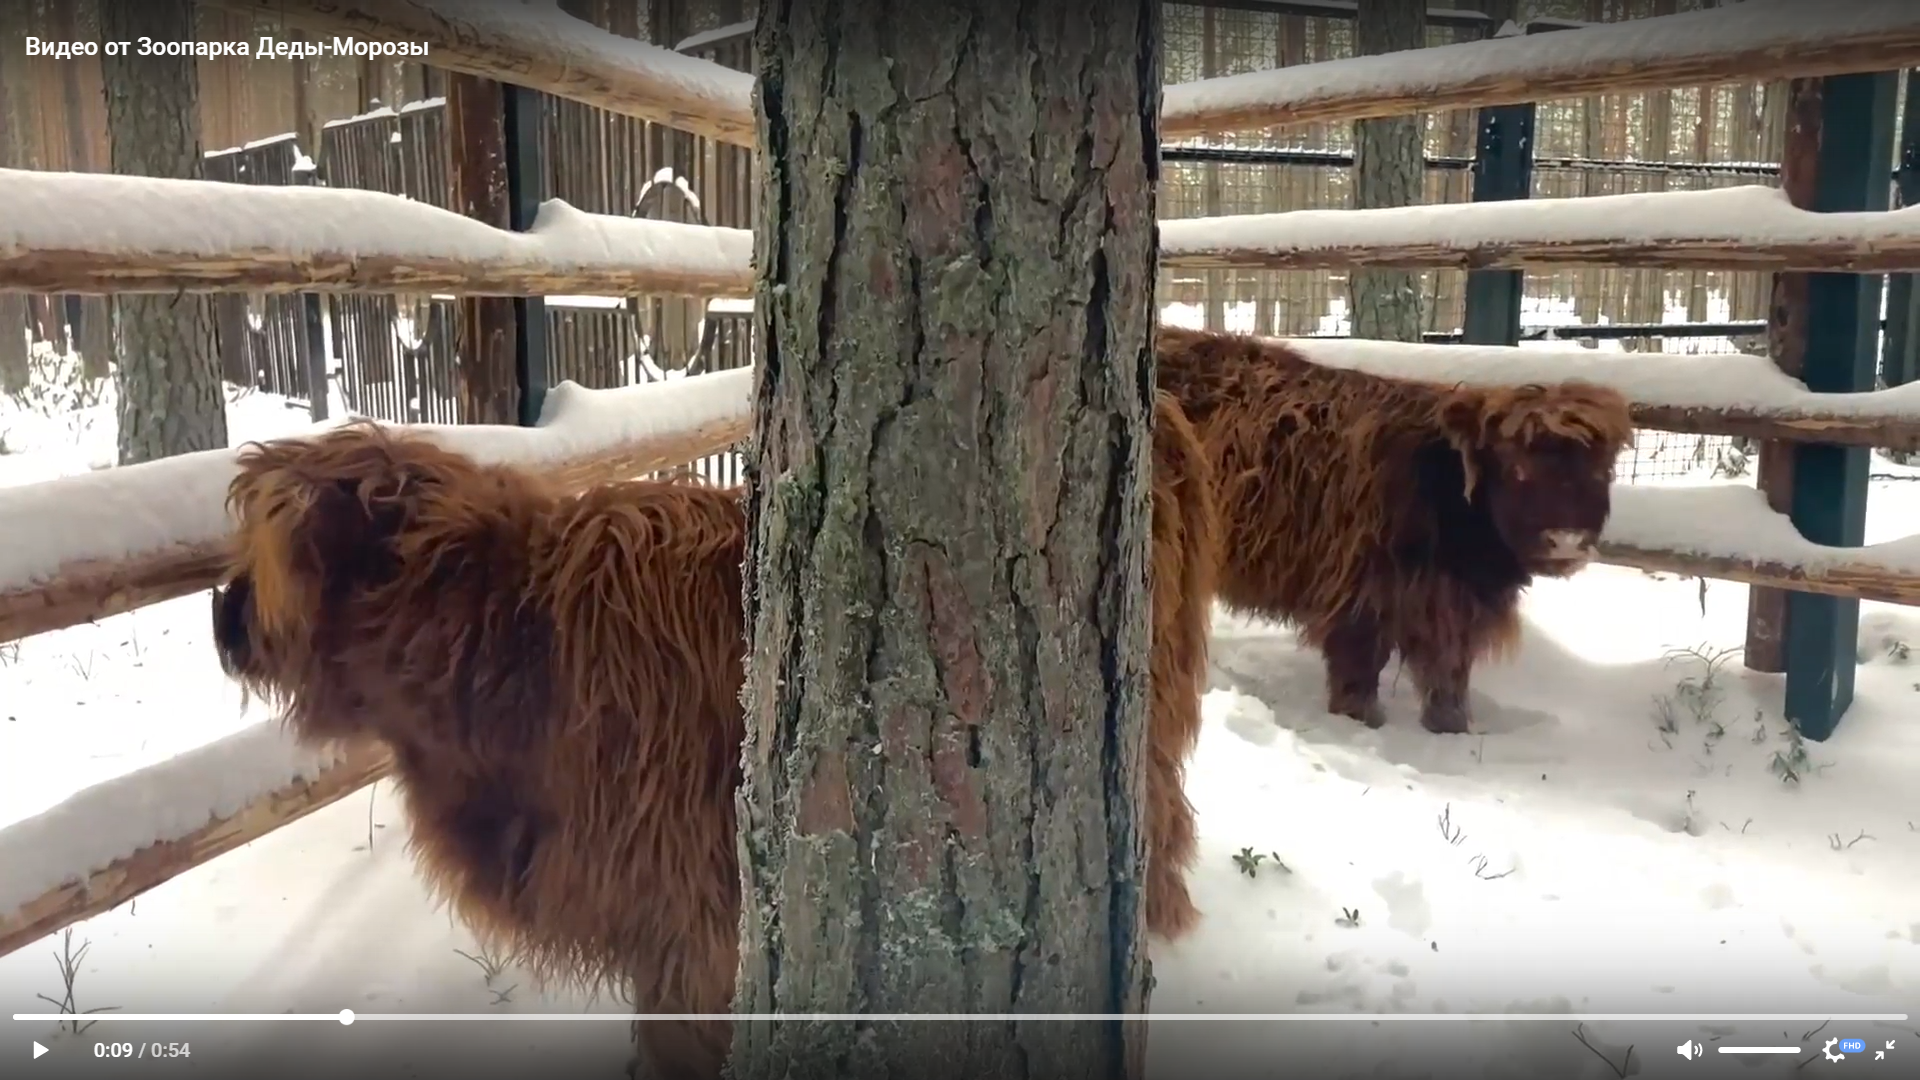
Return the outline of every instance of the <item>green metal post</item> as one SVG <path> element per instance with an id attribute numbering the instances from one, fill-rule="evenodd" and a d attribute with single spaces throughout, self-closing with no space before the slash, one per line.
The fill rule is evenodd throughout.
<path id="1" fill-rule="evenodd" d="M 1898 72 L 1829 76 L 1823 88 L 1819 161 L 1813 209 L 1820 212 L 1883 211 L 1889 204 Z M 1831 735 L 1854 697 L 1859 601 L 1794 592 L 1787 600 L 1785 713 L 1804 738 L 1821 742 Z M 1802 378 L 1811 391 L 1832 393 L 1873 390 L 1878 349 L 1881 282 L 1879 275 L 1821 273 L 1809 275 L 1806 355 Z M 1830 546 L 1858 546 L 1863 543 L 1870 451 L 1866 448 L 1803 444 L 1795 449 L 1790 518 L 1809 541 Z"/>
<path id="2" fill-rule="evenodd" d="M 1471 199 L 1476 202 L 1530 198 L 1532 176 L 1535 106 L 1530 103 L 1480 109 Z M 1517 345 L 1520 339 L 1524 277 L 1521 270 L 1470 270 L 1466 284 L 1462 344 Z"/>

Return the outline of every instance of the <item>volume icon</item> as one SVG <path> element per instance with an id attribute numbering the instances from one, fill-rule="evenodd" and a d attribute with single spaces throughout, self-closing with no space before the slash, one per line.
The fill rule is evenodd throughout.
<path id="1" fill-rule="evenodd" d="M 1683 1042 L 1676 1047 L 1676 1053 L 1683 1058 L 1690 1060 L 1703 1054 L 1703 1048 L 1698 1042 L 1689 1040 Z"/>

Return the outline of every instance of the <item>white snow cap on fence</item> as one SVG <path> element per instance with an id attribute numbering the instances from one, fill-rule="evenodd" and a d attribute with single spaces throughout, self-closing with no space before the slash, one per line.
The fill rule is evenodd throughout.
<path id="1" fill-rule="evenodd" d="M 1283 111 L 1307 103 L 1324 103 L 1344 98 L 1387 97 L 1417 101 L 1439 90 L 1469 83 L 1522 85 L 1569 71 L 1601 73 L 1631 70 L 1700 56 L 1766 51 L 1789 57 L 1807 42 L 1845 37 L 1857 40 L 1911 32 L 1920 27 L 1920 6 L 1886 0 L 1852 0 L 1842 3 L 1810 3 L 1805 0 L 1749 0 L 1729 6 L 1507 39 L 1457 43 L 1383 55 L 1353 57 L 1201 80 L 1167 87 L 1163 95 L 1162 121 L 1173 126 L 1190 115 L 1251 110 Z"/>
<path id="2" fill-rule="evenodd" d="M 0 521 L 34 523 L 31 529 L 9 530 L 7 543 L 0 546 L 0 592 L 25 591 L 78 563 L 116 561 L 220 541 L 230 530 L 224 504 L 227 486 L 235 473 L 238 450 L 228 449 L 203 452 L 0 490 Z M 743 368 L 662 383 L 593 391 L 567 381 L 550 389 L 538 427 L 529 428 L 485 425 L 414 425 L 409 428 L 480 460 L 536 465 L 562 462 L 644 440 L 690 432 L 717 421 L 749 415 L 753 369 Z"/>
<path id="3" fill-rule="evenodd" d="M 247 253 L 291 260 L 333 255 L 472 262 L 507 262 L 566 270 L 655 267 L 722 279 L 740 276 L 751 264 L 751 231 L 585 213 L 558 199 L 542 203 L 532 229 L 522 234 L 497 229 L 454 212 L 382 192 L 305 186 L 260 186 L 162 178 L 0 169 L 0 202 L 8 211 L 0 220 L 0 258 L 17 258 L 36 252 L 72 251 L 169 254 L 210 259 Z"/>
<path id="4" fill-rule="evenodd" d="M 1160 228 L 1162 256 L 1170 258 L 1215 252 L 1299 252 L 1429 248 L 1461 252 L 1521 245 L 1619 245 L 1647 247 L 1680 242 L 1720 244 L 1733 250 L 1764 245 L 1847 243 L 1870 249 L 1875 242 L 1920 240 L 1920 207 L 1881 212 L 1814 212 L 1794 207 L 1783 191 L 1759 184 L 1717 189 L 1363 209 L 1320 209 L 1162 221 Z"/>

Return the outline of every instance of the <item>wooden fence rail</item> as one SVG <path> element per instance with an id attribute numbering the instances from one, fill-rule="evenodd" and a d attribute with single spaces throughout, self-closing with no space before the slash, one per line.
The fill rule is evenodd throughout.
<path id="1" fill-rule="evenodd" d="M 223 495 L 238 458 L 234 450 L 205 452 L 0 490 L 0 521 L 33 523 L 34 537 L 21 535 L 0 554 L 0 642 L 86 622 L 209 588 L 224 571 L 228 536 Z M 535 428 L 421 425 L 414 427 L 450 445 L 494 458 L 538 465 L 566 488 L 577 490 L 615 479 L 670 469 L 725 449 L 747 434 L 744 406 L 751 384 L 751 368 L 699 377 L 598 392 L 567 383 L 550 391 L 544 422 Z"/>
<path id="2" fill-rule="evenodd" d="M 121 292 L 290 293 L 455 293 L 465 295 L 681 295 L 744 299 L 752 290 L 750 230 L 587 213 L 550 199 L 527 234 L 493 228 L 421 201 L 364 190 L 233 185 L 215 182 L 0 169 L 0 203 L 17 209 L 0 223 L 0 289 L 84 294 Z M 1318 210 L 1166 220 L 1160 225 L 1163 266 L 1196 269 L 1332 269 L 1356 266 L 1506 268 L 1580 265 L 1685 269 L 1882 272 L 1920 270 L 1920 207 L 1885 212 L 1819 213 L 1798 209 L 1775 187 L 1743 186 L 1719 189 L 1356 210 Z M 202 225 L 217 200 L 222 227 L 212 232 Z"/>
<path id="3" fill-rule="evenodd" d="M 305 187 L 248 186 L 206 181 L 0 169 L 0 197 L 10 209 L 0 228 L 0 290 L 63 293 L 164 292 L 292 292 L 457 293 L 466 295 L 673 294 L 740 297 L 749 294 L 752 235 L 746 230 L 584 213 L 556 199 L 545 203 L 532 229 L 523 233 L 493 227 L 445 209 L 383 192 Z"/>
<path id="4" fill-rule="evenodd" d="M 1636 419 L 1643 426 L 1710 434 L 1739 434 L 1796 441 L 1920 447 L 1920 385 L 1856 394 L 1814 394 L 1779 372 L 1767 358 L 1734 354 L 1675 359 L 1663 354 L 1600 353 L 1576 348 L 1543 349 L 1302 339 L 1294 344 L 1314 361 L 1387 375 L 1486 384 L 1545 382 L 1576 376 L 1614 387 L 1631 398 Z M 58 545 L 36 563 L 0 558 L 0 642 L 90 621 L 210 587 L 221 573 L 224 532 L 219 504 L 225 475 L 190 459 L 169 460 L 0 491 L 0 520 L 48 521 L 67 507 L 89 506 L 97 522 L 89 527 L 54 530 Z M 632 393 L 633 408 L 652 408 L 690 394 L 674 429 L 662 433 L 641 416 L 634 421 L 646 434 L 583 446 L 545 460 L 579 485 L 672 467 L 734 444 L 748 434 L 750 368 L 628 390 L 559 392 L 558 421 L 564 425 L 569 402 Z M 1705 576 L 1724 576 L 1802 591 L 1879 598 L 1920 595 L 1898 567 L 1861 567 L 1828 576 L 1765 569 L 1795 559 L 1736 551 L 1690 552 L 1636 535 L 1629 524 L 1611 534 L 1613 562 Z M 154 536 L 131 554 L 117 549 L 116 515 L 177 519 L 185 505 L 201 533 L 192 537 Z M 495 438 L 487 428 L 432 429 L 452 436 L 477 431 L 482 442 Z M 218 469 L 231 469 L 231 453 L 213 452 Z M 1625 486 L 1616 499 L 1645 498 Z"/>
<path id="5" fill-rule="evenodd" d="M 497 0 L 210 0 L 213 6 L 262 17 L 268 25 L 283 25 L 323 35 L 351 36 L 363 41 L 428 47 L 423 60 L 443 69 L 500 80 L 736 145 L 753 145 L 752 75 L 621 36 L 565 14 L 557 6 Z"/>
<path id="6" fill-rule="evenodd" d="M 1920 64 L 1920 8 L 1888 0 L 1813 5 L 1800 0 L 1749 0 L 1739 5 L 1530 36 L 1496 38 L 1383 56 L 1359 57 L 1202 80 L 1165 88 L 1160 131 L 1168 139 L 1200 135 L 1704 84 L 1889 70 Z M 427 43 L 436 66 L 518 84 L 739 145 L 753 145 L 752 75 L 626 39 L 548 7 L 491 0 L 209 0 L 214 6 L 267 17 L 279 25 L 394 44 Z"/>

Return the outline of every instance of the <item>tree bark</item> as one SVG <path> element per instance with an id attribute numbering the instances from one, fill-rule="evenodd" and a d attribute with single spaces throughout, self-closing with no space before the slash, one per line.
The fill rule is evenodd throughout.
<path id="1" fill-rule="evenodd" d="M 1147 552 L 1160 22 L 1159 0 L 766 2 L 758 26 L 760 169 L 756 307 L 765 352 L 756 387 L 746 607 L 751 636 L 740 818 L 744 912 L 732 1071 L 737 1080 L 799 1076 L 1140 1077 L 1148 991 L 1142 888 L 1144 822 L 1139 811 L 1148 668 Z M 758 1018 L 773 1013 L 1096 1013 L 1099 1022 L 833 1023 Z"/>
<path id="2" fill-rule="evenodd" d="M 0 49 L 0 166 L 17 169 L 36 167 L 28 126 L 33 113 L 32 61 L 24 57 L 24 49 Z M 0 293 L 0 394 L 13 395 L 25 392 L 31 381 L 31 340 L 28 333 L 30 317 L 29 297 L 19 292 Z M 0 27 L 8 40 L 20 40 L 35 27 L 32 0 L 0 0 Z"/>
<path id="3" fill-rule="evenodd" d="M 511 228 L 511 209 L 506 158 L 505 100 L 502 85 L 494 80 L 452 72 L 447 77 L 446 127 L 450 134 L 449 178 L 457 211 L 499 229 Z M 514 300 L 507 297 L 464 296 L 459 300 L 456 338 L 457 378 L 462 422 L 511 425 L 517 421 L 519 402 L 515 349 L 516 321 Z"/>
<path id="4" fill-rule="evenodd" d="M 1424 199 L 1424 113 L 1354 122 L 1353 206 L 1357 209 L 1419 205 Z M 1402 270 L 1357 269 L 1349 273 L 1349 307 L 1353 337 L 1418 342 L 1422 333 L 1422 280 L 1419 272 Z M 1427 0 L 1359 0 L 1355 24 L 1357 53 L 1371 55 L 1425 47 Z"/>
<path id="5" fill-rule="evenodd" d="M 75 60 L 58 64 L 61 78 L 63 114 L 68 142 L 66 166 L 70 171 L 89 172 L 94 170 L 93 133 L 88 130 L 79 79 L 82 61 Z M 65 0 L 48 6 L 55 40 L 78 41 L 83 39 L 78 27 L 78 0 Z"/>
<path id="6" fill-rule="evenodd" d="M 116 295 L 112 302 L 120 464 L 130 464 L 228 445 L 223 388 L 214 340 L 211 305 L 205 296 Z M 122 174 L 197 179 L 202 177 L 196 61 L 192 56 L 137 56 L 141 36 L 165 43 L 195 40 L 191 0 L 115 0 L 101 6 L 102 40 L 136 43 L 117 56 L 101 55 L 113 172 Z"/>

